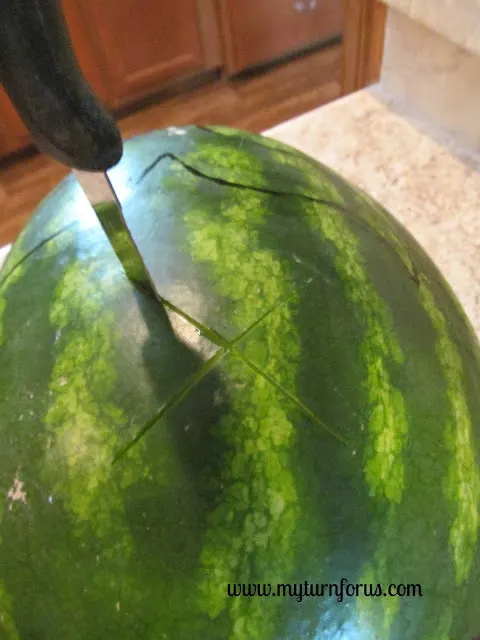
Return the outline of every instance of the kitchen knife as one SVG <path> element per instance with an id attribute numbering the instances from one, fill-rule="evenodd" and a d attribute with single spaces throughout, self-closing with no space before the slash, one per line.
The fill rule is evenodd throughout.
<path id="1" fill-rule="evenodd" d="M 59 0 L 0 0 L 0 80 L 17 112 L 40 150 L 76 170 L 76 174 L 128 276 L 156 296 L 153 281 L 125 221 L 120 203 L 107 173 L 122 158 L 123 144 L 119 130 L 114 120 L 97 98 L 78 67 Z"/>

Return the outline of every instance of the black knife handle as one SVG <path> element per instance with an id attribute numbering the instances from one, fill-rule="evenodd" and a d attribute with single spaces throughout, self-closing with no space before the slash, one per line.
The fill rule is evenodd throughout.
<path id="1" fill-rule="evenodd" d="M 123 149 L 121 135 L 114 120 L 99 101 L 89 86 L 79 68 L 74 54 L 62 9 L 58 0 L 0 0 L 0 79 L 15 108 L 40 150 L 52 156 L 64 164 L 81 170 L 104 171 L 117 163 L 121 158 Z"/>

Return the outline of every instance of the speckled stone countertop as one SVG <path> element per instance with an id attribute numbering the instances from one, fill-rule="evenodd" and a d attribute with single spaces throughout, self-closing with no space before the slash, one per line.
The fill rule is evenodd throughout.
<path id="1" fill-rule="evenodd" d="M 405 114 L 376 86 L 348 96 L 271 129 L 264 134 L 289 144 L 330 166 L 374 197 L 405 225 L 435 261 L 457 294 L 479 335 L 480 334 L 480 158 L 468 156 L 450 139 L 424 131 L 424 127 Z M 0 249 L 0 265 L 6 253 Z"/>
<path id="2" fill-rule="evenodd" d="M 407 227 L 439 267 L 459 298 L 480 337 L 480 158 L 470 156 L 439 131 L 426 131 L 424 125 L 416 122 L 376 86 L 350 95 L 267 131 L 266 135 L 289 144 L 331 167 L 375 198 Z"/>

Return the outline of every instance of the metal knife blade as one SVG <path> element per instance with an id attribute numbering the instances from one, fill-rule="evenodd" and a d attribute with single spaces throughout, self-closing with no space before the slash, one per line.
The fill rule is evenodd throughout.
<path id="1" fill-rule="evenodd" d="M 142 287 L 158 299 L 154 281 L 148 269 L 137 245 L 129 229 L 123 213 L 121 204 L 107 172 L 91 172 L 74 170 L 74 174 L 93 208 L 107 236 L 129 279 Z"/>

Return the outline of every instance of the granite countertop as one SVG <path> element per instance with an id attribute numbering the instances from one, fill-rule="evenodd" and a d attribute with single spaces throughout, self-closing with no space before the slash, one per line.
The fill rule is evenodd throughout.
<path id="1" fill-rule="evenodd" d="M 270 129 L 264 134 L 289 144 L 330 166 L 374 197 L 406 226 L 436 263 L 452 286 L 463 305 L 476 331 L 480 335 L 480 180 L 480 159 L 468 156 L 449 139 L 431 135 L 399 109 L 378 87 L 373 87 L 348 96 Z M 0 250 L 0 265 L 6 254 L 6 248 Z"/>

